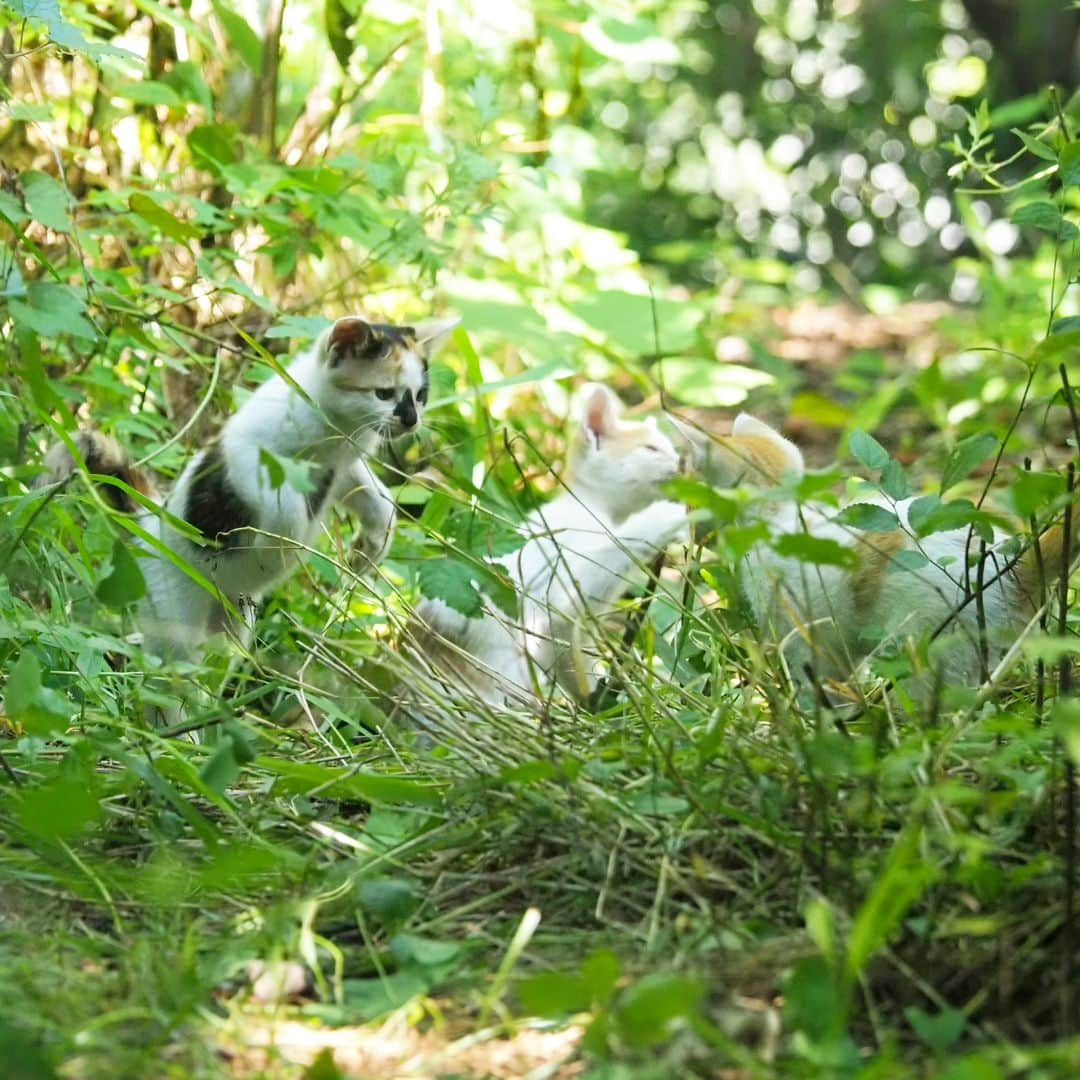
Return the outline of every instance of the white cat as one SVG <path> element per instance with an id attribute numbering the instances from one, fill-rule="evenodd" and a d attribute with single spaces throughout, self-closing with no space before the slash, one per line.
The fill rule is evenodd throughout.
<path id="1" fill-rule="evenodd" d="M 968 528 L 935 532 L 920 538 L 908 519 L 914 498 L 893 501 L 877 493 L 858 499 L 894 512 L 900 526 L 890 531 L 861 531 L 836 520 L 839 511 L 827 505 L 795 501 L 787 484 L 762 498 L 751 511 L 767 523 L 772 537 L 753 546 L 742 566 L 743 586 L 760 629 L 781 642 L 784 660 L 794 681 L 805 689 L 807 668 L 818 680 L 848 679 L 872 650 L 941 631 L 940 649 L 931 655 L 945 685 L 977 684 L 981 671 L 978 605 L 969 598 L 978 574 L 968 561 L 978 557 L 979 541 L 970 539 Z M 689 433 L 700 472 L 710 483 L 729 488 L 747 482 L 769 490 L 782 479 L 797 480 L 806 471 L 801 450 L 770 427 L 745 413 L 736 417 L 731 436 L 709 441 Z M 1037 584 L 1029 558 L 1016 562 L 1001 550 L 1002 535 L 997 535 L 983 567 L 982 610 L 991 663 L 1031 610 Z M 773 544 L 782 536 L 795 534 L 831 540 L 853 553 L 851 567 L 812 564 L 778 553 Z M 921 697 L 933 683 L 932 672 L 910 686 Z"/>
<path id="2" fill-rule="evenodd" d="M 189 460 L 163 504 L 165 511 L 193 527 L 202 540 L 189 539 L 159 514 L 145 508 L 138 510 L 140 526 L 170 552 L 205 578 L 212 588 L 201 586 L 161 552 L 140 541 L 152 556 L 139 560 L 148 586 L 137 617 L 148 649 L 166 657 L 187 658 L 213 633 L 227 629 L 246 640 L 250 611 L 265 592 L 292 572 L 317 538 L 328 509 L 339 502 L 358 516 L 362 529 L 360 552 L 371 563 L 378 563 L 390 546 L 395 524 L 394 499 L 372 471 L 368 459 L 392 430 L 411 430 L 420 423 L 428 394 L 428 361 L 458 320 L 431 321 L 414 327 L 374 324 L 357 317 L 339 318 L 311 348 L 290 363 L 286 377 L 274 374 L 227 420 L 218 438 Z M 152 486 L 114 442 L 95 431 L 82 431 L 76 441 L 89 471 L 113 475 L 154 498 Z M 60 479 L 74 468 L 69 452 L 61 445 L 48 452 L 46 481 Z M 298 462 L 308 481 L 293 486 L 282 476 Z M 229 608 L 245 616 L 239 622 Z"/>
<path id="3" fill-rule="evenodd" d="M 512 619 L 490 603 L 481 617 L 468 618 L 437 599 L 423 598 L 408 633 L 415 652 L 437 679 L 491 705 L 529 704 L 548 695 L 556 684 L 573 697 L 585 697 L 596 683 L 589 658 L 599 635 L 597 619 L 609 611 L 639 569 L 674 541 L 687 536 L 687 507 L 661 498 L 661 485 L 679 473 L 679 454 L 651 417 L 643 421 L 620 420 L 618 400 L 605 386 L 595 385 L 585 388 L 579 429 L 571 447 L 563 491 L 528 517 L 519 530 L 527 541 L 516 551 L 499 559 L 518 593 L 518 618 Z"/>

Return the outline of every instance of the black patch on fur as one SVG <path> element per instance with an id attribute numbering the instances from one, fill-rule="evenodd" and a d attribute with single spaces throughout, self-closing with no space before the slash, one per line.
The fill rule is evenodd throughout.
<path id="1" fill-rule="evenodd" d="M 337 470 L 330 466 L 326 466 L 320 469 L 313 470 L 310 476 L 313 483 L 313 490 L 305 493 L 304 497 L 309 517 L 313 520 L 318 517 L 322 510 Z"/>
<path id="2" fill-rule="evenodd" d="M 184 519 L 199 530 L 205 538 L 223 547 L 234 546 L 239 540 L 238 531 L 254 526 L 254 515 L 251 508 L 232 487 L 227 475 L 224 457 L 220 442 L 214 442 L 199 456 L 188 492 Z"/>

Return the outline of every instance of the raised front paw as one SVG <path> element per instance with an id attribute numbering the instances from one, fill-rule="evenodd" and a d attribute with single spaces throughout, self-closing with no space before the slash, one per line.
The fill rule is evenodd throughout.
<path id="1" fill-rule="evenodd" d="M 354 552 L 359 557 L 360 568 L 377 565 L 385 558 L 392 544 L 396 523 L 396 510 L 392 501 L 387 497 L 375 497 L 366 505 L 360 518 L 361 532 L 354 545 Z"/>
<path id="2" fill-rule="evenodd" d="M 649 522 L 650 537 L 659 549 L 675 542 L 688 542 L 690 535 L 687 506 L 674 501 L 665 500 L 656 502 L 640 513 Z"/>

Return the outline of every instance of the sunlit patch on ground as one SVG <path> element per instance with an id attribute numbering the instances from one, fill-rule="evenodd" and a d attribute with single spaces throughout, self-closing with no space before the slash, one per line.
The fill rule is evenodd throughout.
<path id="1" fill-rule="evenodd" d="M 573 1059 L 583 1032 L 577 1025 L 554 1030 L 523 1029 L 503 1038 L 485 1030 L 454 1039 L 434 1032 L 420 1032 L 396 1015 L 382 1025 L 341 1028 L 316 1028 L 295 1020 L 269 1021 L 255 1020 L 230 1033 L 220 1049 L 230 1063 L 232 1076 L 291 1077 L 328 1053 L 339 1070 L 349 1077 L 429 1077 L 446 1076 L 512 1078 L 532 1076 L 564 1080 L 583 1074 L 584 1063 Z"/>

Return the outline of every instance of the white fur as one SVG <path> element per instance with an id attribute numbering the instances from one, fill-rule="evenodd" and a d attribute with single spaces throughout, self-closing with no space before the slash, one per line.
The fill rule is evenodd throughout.
<path id="1" fill-rule="evenodd" d="M 225 423 L 220 438 L 229 483 L 253 512 L 255 521 L 226 547 L 189 540 L 160 516 L 144 511 L 139 523 L 153 537 L 212 584 L 210 592 L 149 545 L 155 556 L 141 561 L 148 589 L 138 618 L 149 647 L 163 656 L 186 657 L 211 634 L 227 628 L 246 640 L 247 627 L 228 615 L 230 604 L 249 620 L 256 601 L 297 567 L 319 535 L 325 515 L 334 504 L 342 504 L 358 516 L 363 531 L 358 545 L 364 558 L 376 564 L 390 547 L 395 523 L 394 498 L 373 473 L 367 461 L 391 427 L 395 401 L 380 401 L 370 389 L 349 388 L 349 365 L 331 366 L 326 360 L 331 329 L 287 367 L 287 379 L 275 374 L 260 386 Z M 303 493 L 285 483 L 273 489 L 268 470 L 260 459 L 262 449 L 279 458 L 298 458 L 335 472 L 318 515 L 310 517 Z M 168 513 L 182 518 L 189 490 L 202 459 L 197 454 L 181 473 L 163 506 Z M 410 352 L 404 359 L 398 386 L 416 394 L 423 382 L 423 358 Z M 417 327 L 417 341 L 430 354 L 457 322 L 438 321 Z"/>
<path id="2" fill-rule="evenodd" d="M 909 538 L 908 547 L 919 551 L 929 560 L 920 570 L 887 569 L 873 601 L 861 610 L 852 591 L 852 572 L 834 566 L 816 566 L 780 556 L 767 541 L 754 546 L 744 561 L 743 585 L 760 628 L 784 643 L 784 659 L 796 682 L 802 681 L 804 665 L 811 664 L 818 678 L 848 678 L 873 649 L 935 631 L 959 610 L 943 633 L 935 657 L 946 685 L 973 683 L 979 678 L 979 634 L 976 602 L 963 606 L 966 576 L 975 589 L 976 568 L 967 569 L 968 558 L 978 555 L 979 545 L 966 528 L 935 533 L 919 540 L 907 520 L 913 498 L 893 503 L 886 496 L 874 495 L 857 499 L 893 510 Z M 820 504 L 797 504 L 789 499 L 760 501 L 757 512 L 768 524 L 773 538 L 798 532 L 833 540 L 864 555 L 858 531 L 835 521 L 836 511 Z M 1007 560 L 992 550 L 984 565 L 983 607 L 991 656 L 1014 624 L 1018 601 L 1012 575 L 997 576 Z M 799 448 L 760 421 L 742 413 L 735 422 L 732 434 L 766 437 L 785 454 L 789 470 L 799 477 L 805 468 Z M 713 455 L 706 477 L 721 484 L 731 483 L 731 466 Z"/>
<path id="3" fill-rule="evenodd" d="M 511 578 L 519 599 L 519 621 L 512 620 L 490 604 L 482 617 L 468 619 L 437 599 L 423 599 L 416 612 L 423 625 L 469 656 L 481 674 L 472 690 L 491 704 L 529 701 L 535 692 L 546 695 L 556 682 L 575 697 L 590 690 L 595 680 L 591 671 L 580 671 L 580 648 L 596 638 L 596 618 L 604 614 L 625 590 L 635 571 L 674 541 L 687 535 L 687 510 L 682 504 L 660 499 L 660 485 L 679 471 L 679 454 L 651 418 L 641 423 L 619 421 L 617 399 L 602 385 L 585 388 L 577 446 L 566 489 L 528 517 L 519 530 L 526 540 L 521 548 L 499 560 Z M 620 437 L 633 432 L 648 435 L 647 444 L 617 454 Z"/>

